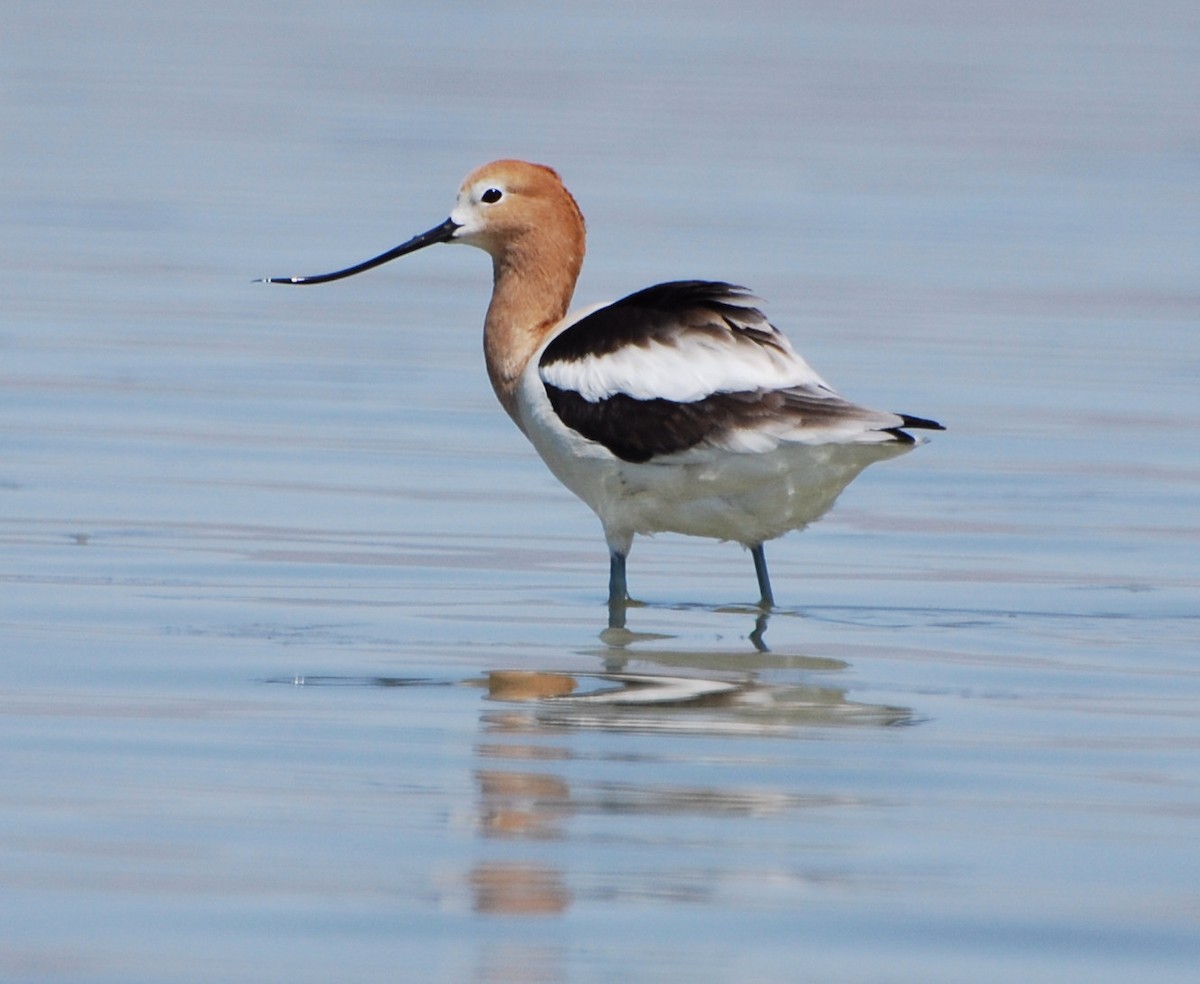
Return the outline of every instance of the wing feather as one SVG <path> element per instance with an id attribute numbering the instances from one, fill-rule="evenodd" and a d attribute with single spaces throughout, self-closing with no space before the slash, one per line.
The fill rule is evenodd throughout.
<path id="1" fill-rule="evenodd" d="M 737 452 L 766 452 L 784 444 L 913 442 L 902 427 L 938 426 L 922 419 L 864 409 L 842 398 L 811 369 L 759 310 L 755 299 L 743 288 L 719 282 L 683 281 L 653 286 L 585 315 L 557 335 L 544 350 L 537 369 L 553 410 L 566 426 L 601 444 L 622 460 L 641 462 L 703 446 Z"/>
<path id="2" fill-rule="evenodd" d="M 589 400 L 600 400 L 621 393 L 639 400 L 660 398 L 680 402 L 694 401 L 715 393 L 803 386 L 828 387 L 756 306 L 757 300 L 741 287 L 718 282 L 682 281 L 652 286 L 590 313 L 566 329 L 545 348 L 538 367 L 544 383 L 575 392 Z"/>

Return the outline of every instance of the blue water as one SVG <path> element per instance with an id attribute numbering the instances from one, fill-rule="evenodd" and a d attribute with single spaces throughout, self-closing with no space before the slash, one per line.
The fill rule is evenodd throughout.
<path id="1" fill-rule="evenodd" d="M 1194 433 L 1200 365 L 1200 21 L 1191 4 L 637 5 L 266 5 L 17 4 L 0 34 L 0 242 L 0 979 L 24 982 L 276 981 L 1192 981 L 1200 955 L 1200 452 Z M 596 519 L 555 483 L 495 403 L 483 372 L 479 333 L 489 288 L 487 258 L 471 250 L 434 249 L 327 288 L 263 288 L 253 277 L 321 272 L 362 260 L 442 220 L 466 171 L 506 154 L 554 164 L 588 215 L 591 249 L 576 301 L 601 301 L 663 279 L 709 276 L 749 284 L 815 367 L 853 400 L 940 419 L 950 428 L 914 453 L 868 470 L 820 525 L 769 546 L 778 609 L 756 651 L 753 567 L 739 546 L 665 537 L 635 544 L 628 636 L 604 634 L 607 557 Z M 680 696 L 680 678 L 714 687 L 709 696 Z"/>

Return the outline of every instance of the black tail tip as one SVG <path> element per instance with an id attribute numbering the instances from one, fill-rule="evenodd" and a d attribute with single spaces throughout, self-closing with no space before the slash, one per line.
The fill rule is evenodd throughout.
<path id="1" fill-rule="evenodd" d="M 904 414 L 900 414 L 901 418 L 903 422 L 901 427 L 906 428 L 936 430 L 942 431 L 947 429 L 943 425 L 933 420 Z"/>
<path id="2" fill-rule="evenodd" d="M 906 429 L 945 430 L 946 428 L 936 421 L 904 414 L 898 414 L 902 421 L 900 426 L 886 429 L 887 433 L 891 434 L 896 441 L 903 444 L 918 444 L 918 439 L 909 434 Z"/>

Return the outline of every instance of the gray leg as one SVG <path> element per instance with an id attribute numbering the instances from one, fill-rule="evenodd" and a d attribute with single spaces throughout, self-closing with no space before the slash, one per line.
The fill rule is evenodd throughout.
<path id="1" fill-rule="evenodd" d="M 767 628 L 770 615 L 768 611 L 764 610 L 757 616 L 754 629 L 749 635 L 749 639 L 757 651 L 766 653 L 770 651 L 765 642 L 765 632 Z"/>
<path id="2" fill-rule="evenodd" d="M 762 543 L 749 547 L 754 561 L 755 570 L 761 595 L 760 607 L 764 609 L 770 609 L 775 605 L 765 558 L 764 549 Z"/>
<path id="3" fill-rule="evenodd" d="M 609 628 L 624 628 L 626 603 L 628 598 L 626 575 L 626 554 L 613 548 L 610 555 L 609 601 Z"/>

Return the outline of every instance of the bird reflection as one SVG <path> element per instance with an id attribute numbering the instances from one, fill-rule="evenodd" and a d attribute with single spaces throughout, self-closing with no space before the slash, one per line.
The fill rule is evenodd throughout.
<path id="1" fill-rule="evenodd" d="M 560 870 L 551 866 L 531 863 L 481 862 L 472 872 L 470 880 L 474 897 L 474 910 L 482 914 L 538 916 L 557 915 L 567 910 L 572 900 Z"/>
<path id="2" fill-rule="evenodd" d="M 848 701 L 845 689 L 797 684 L 762 684 L 745 671 L 734 676 L 716 669 L 697 673 L 706 657 L 695 653 L 655 653 L 656 660 L 688 666 L 689 673 L 649 673 L 495 670 L 485 676 L 487 709 L 481 716 L 482 734 L 475 747 L 476 829 L 482 842 L 493 845 L 569 840 L 573 824 L 590 816 L 633 817 L 766 817 L 813 809 L 845 808 L 845 797 L 833 791 L 799 791 L 751 783 L 673 784 L 639 779 L 637 770 L 624 767 L 608 775 L 595 773 L 596 753 L 570 736 L 580 730 L 727 737 L 794 737 L 814 727 L 847 726 L 887 727 L 913 722 L 911 710 Z M 473 909 L 478 913 L 533 917 L 564 914 L 575 901 L 565 870 L 548 861 L 494 856 L 477 862 L 468 877 Z M 846 666 L 837 660 L 761 654 L 753 661 L 760 667 L 799 667 L 829 671 Z M 675 885 L 631 884 L 629 892 L 669 893 L 703 901 L 713 889 L 691 880 Z M 728 654 L 715 654 L 714 662 L 729 666 Z M 650 746 L 644 757 L 653 762 L 657 756 Z M 591 765 L 578 768 L 581 757 Z"/>
<path id="3" fill-rule="evenodd" d="M 666 639 L 671 637 L 657 633 L 644 633 L 631 631 L 627 627 L 626 611 L 630 607 L 642 607 L 640 602 L 625 602 L 615 606 L 610 605 L 609 612 L 610 616 L 607 627 L 600 632 L 599 637 L 604 644 L 614 650 L 621 650 L 634 643 Z M 747 639 L 758 653 L 771 652 L 765 641 L 765 633 L 769 623 L 772 611 L 755 607 L 752 629 L 747 633 Z M 618 669 L 625 657 L 610 654 L 606 659 L 606 669 Z"/>
<path id="4" fill-rule="evenodd" d="M 561 836 L 561 825 L 572 813 L 569 787 L 562 777 L 552 774 L 512 770 L 481 770 L 476 773 L 480 799 L 479 828 L 484 837 L 535 839 L 548 839 Z"/>
<path id="5" fill-rule="evenodd" d="M 729 661 L 718 654 L 656 652 L 653 660 L 663 665 L 680 665 L 705 674 L 627 673 L 623 672 L 571 673 L 552 671 L 492 671 L 487 678 L 488 700 L 529 706 L 484 714 L 485 723 L 499 728 L 602 727 L 606 730 L 777 735 L 795 734 L 807 727 L 850 724 L 874 726 L 894 726 L 913 722 L 913 713 L 906 708 L 849 701 L 843 688 L 797 684 L 761 684 L 748 673 L 733 675 L 718 668 Z M 840 660 L 760 654 L 757 668 L 804 668 L 827 671 L 846 667 Z"/>

